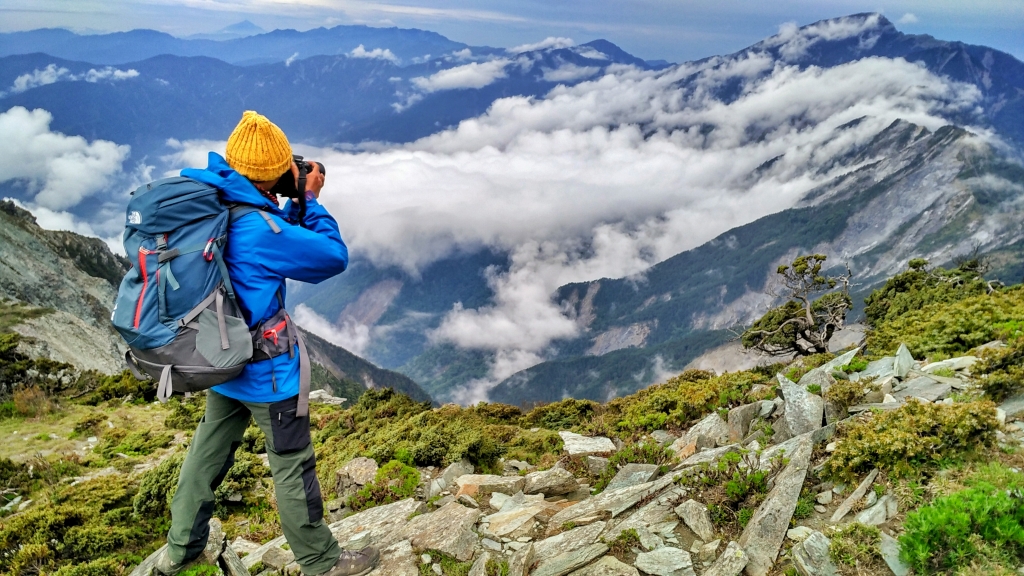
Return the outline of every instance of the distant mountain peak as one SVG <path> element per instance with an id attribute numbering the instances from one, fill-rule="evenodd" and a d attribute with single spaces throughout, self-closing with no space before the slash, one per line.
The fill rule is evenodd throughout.
<path id="1" fill-rule="evenodd" d="M 264 33 L 267 31 L 248 20 L 244 20 L 242 21 L 225 27 L 218 31 L 222 33 L 244 34 L 251 35 Z"/>

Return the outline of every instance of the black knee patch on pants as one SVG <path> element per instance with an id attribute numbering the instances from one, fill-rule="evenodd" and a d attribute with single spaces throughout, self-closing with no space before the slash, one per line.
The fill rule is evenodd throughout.
<path id="1" fill-rule="evenodd" d="M 303 449 L 311 443 L 310 428 L 310 419 L 308 415 L 300 418 L 296 416 L 298 396 L 271 404 L 269 408 L 273 437 L 273 443 L 274 451 L 280 454 L 294 452 Z"/>
<path id="2" fill-rule="evenodd" d="M 186 552 L 184 558 L 184 562 L 188 562 L 196 558 L 202 553 L 206 546 L 209 536 L 209 522 L 212 517 L 214 506 L 214 501 L 205 501 L 201 503 L 190 533 L 189 542 L 185 548 Z"/>
<path id="3" fill-rule="evenodd" d="M 321 489 L 316 473 L 315 465 L 316 465 L 315 455 L 311 454 L 309 458 L 303 462 L 302 469 L 302 479 L 310 523 L 314 524 L 323 519 L 323 503 Z"/>
<path id="4" fill-rule="evenodd" d="M 221 469 L 211 482 L 210 488 L 215 491 L 223 481 L 235 461 L 235 454 L 237 449 L 240 445 L 240 442 L 236 441 L 231 444 L 228 456 L 224 464 Z"/>

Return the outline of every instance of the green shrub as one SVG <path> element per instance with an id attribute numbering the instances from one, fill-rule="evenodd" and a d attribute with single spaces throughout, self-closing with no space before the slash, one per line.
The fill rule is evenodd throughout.
<path id="1" fill-rule="evenodd" d="M 999 402 L 1011 395 L 1024 386 L 1024 338 L 1015 338 L 1008 347 L 1000 349 L 991 349 L 981 352 L 981 362 L 972 367 L 972 372 L 979 377 L 978 381 L 986 396 L 994 401 Z"/>
<path id="2" fill-rule="evenodd" d="M 900 342 L 905 343 L 916 358 L 961 355 L 976 347 L 999 338 L 999 324 L 1014 319 L 1024 317 L 1024 286 L 1018 285 L 986 294 L 971 296 L 952 303 L 940 302 L 914 309 L 878 324 L 868 337 L 868 348 L 879 353 L 890 353 L 896 350 Z"/>
<path id="3" fill-rule="evenodd" d="M 844 408 L 857 404 L 859 400 L 863 397 L 867 386 L 864 381 L 856 382 L 849 380 L 838 380 L 832 384 L 824 394 L 824 398 L 835 403 Z"/>
<path id="4" fill-rule="evenodd" d="M 919 574 L 928 574 L 961 568 L 982 556 L 997 556 L 997 560 L 1007 559 L 1017 563 L 1024 558 L 1024 495 L 1021 490 L 1007 491 L 982 482 L 971 488 L 937 499 L 931 504 L 908 514 L 905 524 L 905 534 L 899 538 L 902 547 L 901 558 Z"/>
<path id="5" fill-rule="evenodd" d="M 993 404 L 989 402 L 974 402 L 949 405 L 911 401 L 895 410 L 880 413 L 855 423 L 843 430 L 836 449 L 824 465 L 824 474 L 839 480 L 850 481 L 876 467 L 886 471 L 894 477 L 912 476 L 961 458 L 971 451 L 990 445 L 998 425 Z"/>
<path id="6" fill-rule="evenodd" d="M 636 529 L 631 528 L 623 531 L 611 542 L 608 544 L 609 548 L 609 553 L 617 558 L 621 561 L 625 561 L 628 556 L 631 555 L 634 548 L 640 548 L 642 551 L 639 535 Z"/>
<path id="7" fill-rule="evenodd" d="M 647 432 L 666 427 L 685 428 L 715 410 L 741 405 L 748 400 L 746 395 L 754 385 L 772 383 L 773 377 L 753 371 L 729 373 L 717 376 L 712 372 L 689 370 L 661 384 L 649 387 L 629 396 L 615 399 L 608 403 L 602 417 L 610 431 L 629 433 Z"/>
<path id="8" fill-rule="evenodd" d="M 432 569 L 433 564 L 439 564 L 442 576 L 467 576 L 472 566 L 473 562 L 461 562 L 448 554 L 436 550 L 430 549 L 425 552 L 431 557 L 431 563 L 420 563 L 419 568 L 419 573 L 423 576 L 436 576 Z"/>
<path id="9" fill-rule="evenodd" d="M 385 465 L 378 470 L 374 480 L 363 487 L 348 499 L 347 505 L 357 512 L 376 506 L 396 502 L 414 495 L 420 480 L 420 476 L 418 470 L 395 460 Z"/>
<path id="10" fill-rule="evenodd" d="M 594 485 L 595 493 L 601 492 L 615 476 L 619 469 L 628 464 L 634 463 L 664 465 L 674 460 L 674 453 L 667 448 L 653 441 L 628 443 L 609 457 L 609 465 L 597 479 Z"/>
<path id="11" fill-rule="evenodd" d="M 950 270 L 939 268 L 927 270 L 927 261 L 920 259 L 909 261 L 909 269 L 891 278 L 881 287 L 866 298 L 865 316 L 868 324 L 875 328 L 933 304 L 943 305 L 958 302 L 968 297 L 986 294 L 987 286 L 981 276 L 981 265 L 977 260 L 966 261 L 957 268 Z"/>
<path id="12" fill-rule="evenodd" d="M 156 396 L 156 384 L 151 381 L 144 381 L 136 379 L 129 370 L 125 370 L 118 374 L 110 375 L 103 374 L 93 371 L 86 371 L 80 376 L 76 386 L 79 390 L 90 391 L 80 399 L 84 404 L 95 405 L 105 401 L 130 397 L 147 401 L 153 401 Z"/>
<path id="13" fill-rule="evenodd" d="M 262 479 L 270 474 L 270 470 L 266 467 L 257 455 L 243 451 L 236 451 L 235 460 L 221 484 L 214 492 L 216 499 L 215 513 L 220 516 L 228 516 L 229 497 L 236 494 L 243 496 L 242 506 L 255 503 L 251 498 L 257 490 L 262 487 Z"/>
<path id="14" fill-rule="evenodd" d="M 154 432 L 150 430 L 145 430 L 130 432 L 122 428 L 115 428 L 108 431 L 104 436 L 103 441 L 94 448 L 95 452 L 108 459 L 113 458 L 118 454 L 123 454 L 130 457 L 148 455 L 158 449 L 168 446 L 173 439 L 173 434 L 166 432 Z"/>
<path id="15" fill-rule="evenodd" d="M 541 427 L 556 431 L 572 429 L 588 423 L 594 416 L 600 405 L 592 401 L 569 398 L 564 400 L 536 407 L 523 417 L 524 425 Z"/>
<path id="16" fill-rule="evenodd" d="M 178 452 L 165 459 L 154 468 L 148 471 L 142 476 L 138 490 L 133 499 L 133 512 L 140 517 L 150 517 L 169 516 L 170 504 L 176 491 L 180 473 L 180 469 L 186 455 L 186 452 Z"/>
<path id="17" fill-rule="evenodd" d="M 881 534 L 879 528 L 855 522 L 844 527 L 832 536 L 829 550 L 830 556 L 835 563 L 841 567 L 847 566 L 852 567 L 860 573 L 879 573 L 884 569 L 881 564 Z"/>
<path id="18" fill-rule="evenodd" d="M 200 393 L 188 398 L 176 396 L 172 397 L 168 402 L 172 412 L 166 418 L 163 425 L 168 428 L 182 430 L 191 432 L 195 430 L 205 413 L 206 399 L 206 394 Z"/>

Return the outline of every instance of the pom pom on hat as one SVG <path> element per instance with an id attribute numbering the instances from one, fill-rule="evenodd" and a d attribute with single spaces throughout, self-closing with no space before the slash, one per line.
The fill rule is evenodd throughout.
<path id="1" fill-rule="evenodd" d="M 264 116 L 254 111 L 245 111 L 240 121 L 231 134 L 227 143 L 225 159 L 234 170 L 253 181 L 267 181 L 276 179 L 288 170 L 292 162 L 292 151 L 286 136 L 281 129 Z"/>

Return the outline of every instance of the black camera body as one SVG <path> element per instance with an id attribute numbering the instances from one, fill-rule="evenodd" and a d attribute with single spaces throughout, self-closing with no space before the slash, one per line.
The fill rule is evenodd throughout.
<path id="1" fill-rule="evenodd" d="M 293 160 L 298 168 L 299 175 L 297 181 L 290 169 L 282 175 L 270 192 L 282 196 L 295 200 L 299 205 L 298 219 L 300 225 L 304 225 L 303 221 L 306 213 L 306 178 L 313 168 L 313 163 L 306 161 L 301 155 L 293 155 Z M 321 173 L 326 176 L 326 169 L 322 163 L 315 162 Z"/>

